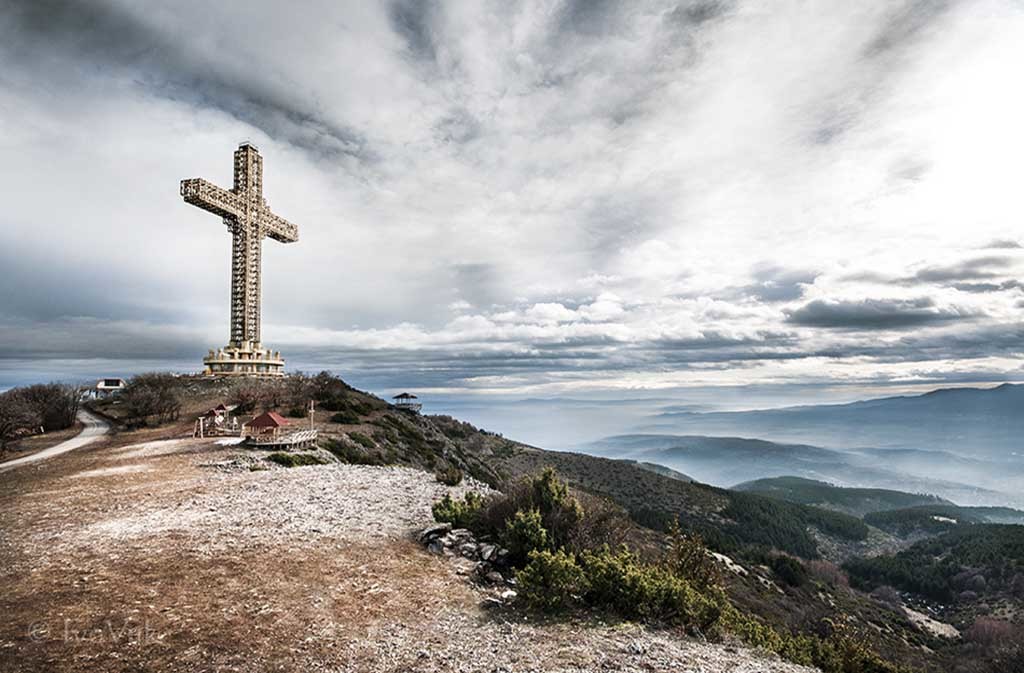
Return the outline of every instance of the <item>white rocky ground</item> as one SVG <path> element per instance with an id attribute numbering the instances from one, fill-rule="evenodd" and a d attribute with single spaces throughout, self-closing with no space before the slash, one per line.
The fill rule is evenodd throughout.
<path id="1" fill-rule="evenodd" d="M 686 671 L 694 673 L 793 672 L 806 670 L 748 650 L 697 642 L 674 633 L 600 621 L 540 623 L 512 609 L 486 607 L 498 589 L 477 585 L 450 560 L 428 554 L 410 536 L 431 521 L 430 505 L 446 491 L 486 488 L 475 483 L 448 490 L 428 473 L 402 468 L 337 465 L 249 470 L 261 459 L 238 448 L 209 441 L 175 440 L 112 448 L 101 446 L 59 457 L 22 474 L 13 471 L 1 477 L 0 508 L 4 515 L 0 552 L 0 670 L 5 671 L 221 671 Z"/>

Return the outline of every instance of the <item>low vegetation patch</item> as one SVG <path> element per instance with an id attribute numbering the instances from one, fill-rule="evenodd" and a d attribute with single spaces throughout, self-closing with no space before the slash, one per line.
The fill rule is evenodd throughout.
<path id="1" fill-rule="evenodd" d="M 349 438 L 367 449 L 372 449 L 376 448 L 376 443 L 368 436 L 358 431 L 348 432 Z"/>
<path id="2" fill-rule="evenodd" d="M 725 592 L 718 566 L 698 535 L 685 535 L 676 523 L 670 525 L 667 548 L 655 559 L 645 558 L 621 542 L 624 513 L 619 509 L 614 516 L 597 505 L 591 512 L 549 468 L 538 475 L 517 482 L 506 493 L 485 499 L 470 492 L 464 499 L 454 499 L 447 495 L 433 506 L 435 519 L 472 530 L 478 536 L 497 540 L 510 551 L 509 560 L 517 569 L 516 578 L 521 599 L 526 608 L 553 615 L 579 609 L 606 611 L 631 620 L 677 626 L 711 637 L 734 633 L 753 646 L 766 648 L 792 661 L 821 668 L 826 673 L 892 673 L 903 670 L 882 660 L 858 637 L 830 623 L 826 634 L 791 634 L 779 631 L 735 607 Z M 776 556 L 776 563 L 793 582 L 805 583 L 808 571 L 800 561 L 788 556 Z"/>
<path id="3" fill-rule="evenodd" d="M 904 537 L 916 532 L 920 532 L 937 535 L 949 531 L 961 524 L 983 523 L 984 519 L 955 506 L 932 505 L 912 507 L 888 511 L 884 511 L 867 514 L 864 518 L 864 522 L 892 534 Z"/>
<path id="4" fill-rule="evenodd" d="M 888 585 L 941 601 L 959 600 L 969 602 L 985 595 L 1002 594 L 1024 599 L 1024 526 L 1002 524 L 977 524 L 956 528 L 940 536 L 919 542 L 908 549 L 893 555 L 854 559 L 844 565 L 855 587 L 870 590 L 882 585 Z"/>
<path id="5" fill-rule="evenodd" d="M 435 477 L 438 482 L 448 486 L 456 486 L 462 482 L 464 475 L 462 470 L 452 465 L 444 465 L 435 471 Z"/>
<path id="6" fill-rule="evenodd" d="M 712 549 L 727 554 L 748 553 L 759 554 L 774 548 L 804 559 L 819 559 L 818 545 L 808 528 L 813 527 L 826 534 L 850 541 L 864 541 L 868 535 L 868 527 L 864 522 L 850 515 L 805 505 L 801 505 L 752 494 L 686 483 L 685 487 L 702 488 L 721 494 L 729 499 L 720 513 L 727 521 L 712 522 L 703 514 L 673 514 L 657 508 L 645 507 L 631 511 L 631 516 L 640 524 L 655 530 L 666 531 L 675 523 L 686 529 L 698 532 Z"/>
<path id="7" fill-rule="evenodd" d="M 341 424 L 358 424 L 362 421 L 359 416 L 351 411 L 341 411 L 333 414 L 330 418 L 331 422 Z"/>
<path id="8" fill-rule="evenodd" d="M 325 464 L 324 460 L 313 454 L 279 452 L 275 452 L 268 455 L 266 459 L 284 467 L 295 467 L 311 465 L 320 465 Z"/>
<path id="9" fill-rule="evenodd" d="M 347 443 L 334 438 L 328 438 L 319 445 L 343 462 L 351 464 L 372 465 L 384 465 L 388 464 L 387 460 L 373 453 L 361 448 L 354 447 Z"/>
<path id="10" fill-rule="evenodd" d="M 432 513 L 436 521 L 451 523 L 456 528 L 478 529 L 478 522 L 484 503 L 483 498 L 474 492 L 468 492 L 464 498 L 458 500 L 451 498 L 450 494 L 445 494 L 443 498 L 432 506 Z"/>

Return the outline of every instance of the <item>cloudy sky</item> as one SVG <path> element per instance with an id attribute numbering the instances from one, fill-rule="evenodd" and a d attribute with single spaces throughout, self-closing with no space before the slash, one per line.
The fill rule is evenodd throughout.
<path id="1" fill-rule="evenodd" d="M 244 7 L 187 0 L 9 0 L 0 6 L 0 269 L 0 387 L 32 378 L 129 371 L 159 363 L 195 369 L 208 348 L 227 343 L 230 238 L 220 220 L 180 201 L 178 180 L 200 176 L 230 187 L 232 151 L 243 138 L 256 142 L 265 158 L 265 195 L 274 211 L 300 225 L 298 244 L 264 243 L 264 342 L 283 351 L 292 366 L 328 367 L 371 389 L 409 388 L 440 396 L 675 396 L 694 391 L 745 389 L 808 396 L 1023 379 L 1024 157 L 1024 5 L 1017 1 L 737 2 L 704 0 L 659 2 L 245 2 Z"/>

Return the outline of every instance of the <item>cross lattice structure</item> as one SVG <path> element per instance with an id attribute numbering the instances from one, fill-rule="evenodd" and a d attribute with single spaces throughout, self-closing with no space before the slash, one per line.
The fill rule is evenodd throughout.
<path id="1" fill-rule="evenodd" d="M 210 352 L 204 362 L 208 372 L 215 374 L 260 375 L 283 375 L 284 362 L 279 353 L 264 349 L 261 342 L 261 240 L 266 236 L 285 244 L 298 241 L 298 227 L 273 213 L 263 197 L 263 160 L 255 146 L 244 141 L 234 153 L 234 177 L 232 189 L 227 190 L 201 178 L 181 180 L 180 193 L 186 202 L 221 217 L 232 236 L 230 341 L 227 347 Z"/>

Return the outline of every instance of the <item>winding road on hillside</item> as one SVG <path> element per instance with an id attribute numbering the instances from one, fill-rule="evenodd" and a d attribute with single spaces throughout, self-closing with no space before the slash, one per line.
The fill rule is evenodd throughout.
<path id="1" fill-rule="evenodd" d="M 83 430 L 74 437 L 51 447 L 30 455 L 5 462 L 0 464 L 0 473 L 27 464 L 43 460 L 68 452 L 86 445 L 108 432 L 110 427 L 105 420 L 83 409 L 78 412 L 78 420 L 82 422 L 84 426 Z"/>

